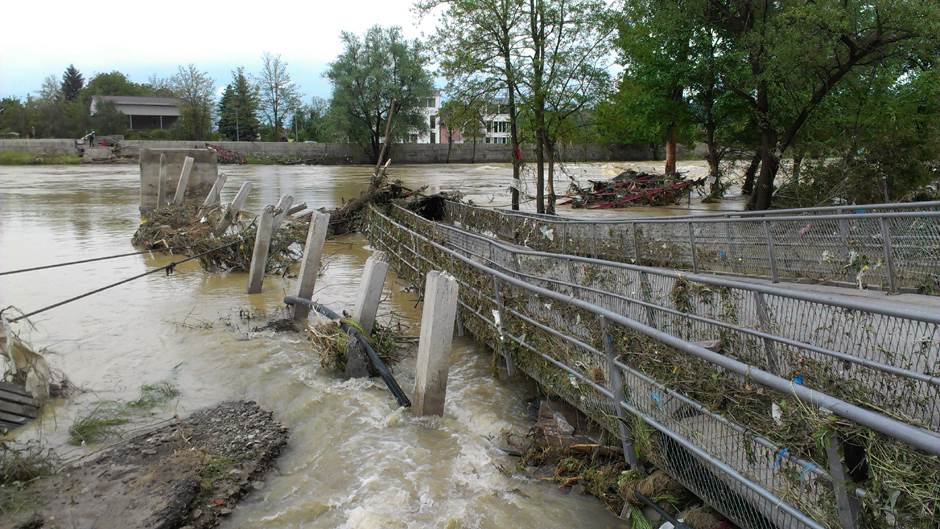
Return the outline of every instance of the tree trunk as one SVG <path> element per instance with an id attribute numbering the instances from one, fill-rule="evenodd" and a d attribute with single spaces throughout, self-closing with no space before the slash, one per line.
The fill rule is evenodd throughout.
<path id="1" fill-rule="evenodd" d="M 750 195 L 753 191 L 754 184 L 761 161 L 761 154 L 759 149 L 754 154 L 745 174 L 745 179 L 742 185 L 741 193 L 744 195 Z"/>
<path id="2" fill-rule="evenodd" d="M 545 213 L 545 205 L 544 194 L 545 188 L 544 155 L 544 146 L 542 141 L 536 141 L 535 147 L 536 151 L 536 209 L 538 213 Z"/>
<path id="3" fill-rule="evenodd" d="M 448 148 L 446 161 L 449 165 L 451 158 L 451 154 L 453 142 L 453 135 L 450 128 L 448 128 Z"/>
<path id="4" fill-rule="evenodd" d="M 676 129 L 675 125 L 670 125 L 667 132 L 666 143 L 666 148 L 665 171 L 666 175 L 676 175 Z"/>
<path id="5" fill-rule="evenodd" d="M 477 137 L 475 136 L 473 137 L 472 152 L 471 163 L 475 163 L 475 158 L 477 143 Z M 516 197 L 516 202 L 518 202 L 518 197 Z M 517 207 L 514 209 L 518 209 L 518 205 L 517 203 L 516 205 Z M 515 167 L 515 162 L 514 164 L 514 169 Z"/>
<path id="6" fill-rule="evenodd" d="M 804 153 L 801 151 L 797 151 L 794 155 L 793 159 L 792 176 L 793 180 L 798 188 L 800 184 L 802 162 L 804 158 Z"/>
<path id="7" fill-rule="evenodd" d="M 780 158 L 776 151 L 777 136 L 774 130 L 768 127 L 761 131 L 761 144 L 760 148 L 761 160 L 761 166 L 754 190 L 748 203 L 748 210 L 765 210 L 770 208 L 772 197 L 774 180 L 778 169 Z"/>
<path id="8" fill-rule="evenodd" d="M 550 143 L 550 144 L 546 146 L 548 167 L 547 186 L 547 194 L 546 213 L 551 214 L 555 214 L 555 207 L 556 197 L 554 187 L 554 170 L 555 158 L 554 145 Z"/>

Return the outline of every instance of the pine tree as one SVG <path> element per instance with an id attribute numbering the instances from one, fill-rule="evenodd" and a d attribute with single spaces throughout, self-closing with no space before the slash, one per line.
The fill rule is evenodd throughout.
<path id="1" fill-rule="evenodd" d="M 84 86 L 84 78 L 77 68 L 70 64 L 62 76 L 61 88 L 61 92 L 66 101 L 72 101 L 76 99 Z"/>
<path id="2" fill-rule="evenodd" d="M 239 141 L 250 141 L 256 139 L 260 133 L 260 126 L 257 115 L 259 100 L 257 89 L 250 83 L 242 67 L 232 72 L 232 81 L 226 86 L 218 107 L 219 117 L 218 125 L 219 133 L 227 139 Z"/>

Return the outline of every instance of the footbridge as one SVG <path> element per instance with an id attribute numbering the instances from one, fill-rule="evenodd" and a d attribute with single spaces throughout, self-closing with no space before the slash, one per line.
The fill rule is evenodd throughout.
<path id="1" fill-rule="evenodd" d="M 889 516 L 899 526 L 928 528 L 939 507 L 933 494 L 940 471 L 940 315 L 920 306 L 826 294 L 680 269 L 724 272 L 744 276 L 772 276 L 847 284 L 851 272 L 813 259 L 827 252 L 873 252 L 890 239 L 892 266 L 870 264 L 867 277 L 880 277 L 879 286 L 910 289 L 938 274 L 937 255 L 923 241 L 940 241 L 940 214 L 935 209 L 852 213 L 813 211 L 762 217 L 751 215 L 613 222 L 574 221 L 446 203 L 442 222 L 430 221 L 402 207 L 370 208 L 363 226 L 373 246 L 386 252 L 401 278 L 420 289 L 426 272 L 445 269 L 460 282 L 458 323 L 501 357 L 509 375 L 518 369 L 589 416 L 621 444 L 628 465 L 660 467 L 741 528 L 852 528 L 884 526 Z M 784 246 L 772 235 L 802 223 L 819 243 L 790 238 L 787 254 L 774 253 Z M 675 256 L 652 258 L 650 248 L 686 244 Z M 819 267 L 799 268 L 813 260 Z"/>

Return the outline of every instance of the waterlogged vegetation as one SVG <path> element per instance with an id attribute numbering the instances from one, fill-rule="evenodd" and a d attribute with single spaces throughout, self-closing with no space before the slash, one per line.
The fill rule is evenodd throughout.
<path id="1" fill-rule="evenodd" d="M 75 164 L 81 163 L 81 156 L 68 154 L 39 154 L 17 151 L 0 151 L 0 165 L 52 165 Z"/>
<path id="2" fill-rule="evenodd" d="M 168 403 L 180 395 L 179 390 L 174 384 L 166 381 L 153 384 L 147 384 L 140 387 L 138 398 L 130 401 L 100 401 L 94 404 L 89 411 L 78 417 L 69 428 L 69 442 L 74 445 L 83 445 L 97 443 L 118 436 L 121 430 L 121 426 L 128 424 L 138 413 L 150 410 Z"/>

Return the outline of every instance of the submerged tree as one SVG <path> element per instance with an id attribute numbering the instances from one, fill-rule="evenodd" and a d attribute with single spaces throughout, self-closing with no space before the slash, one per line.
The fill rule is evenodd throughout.
<path id="1" fill-rule="evenodd" d="M 263 66 L 258 82 L 258 90 L 260 94 L 261 110 L 271 128 L 274 141 L 281 141 L 283 137 L 283 124 L 287 115 L 299 106 L 300 93 L 287 70 L 287 63 L 281 59 L 280 55 L 274 56 L 266 52 L 263 56 Z"/>
<path id="2" fill-rule="evenodd" d="M 359 143 L 370 150 L 374 161 L 378 160 L 381 142 L 391 140 L 384 137 L 384 127 L 393 101 L 397 101 L 392 138 L 401 137 L 414 131 L 424 130 L 428 127 L 422 110 L 433 96 L 433 82 L 426 68 L 429 61 L 426 51 L 419 42 L 405 39 L 398 27 L 385 28 L 373 25 L 362 38 L 352 33 L 343 32 L 341 37 L 344 50 L 330 65 L 326 75 L 333 85 L 331 105 L 341 131 L 352 141 Z"/>
<path id="3" fill-rule="evenodd" d="M 519 209 L 522 157 L 519 123 L 520 111 L 517 100 L 519 75 L 517 63 L 523 51 L 523 28 L 526 21 L 524 3 L 520 0 L 419 0 L 416 6 L 426 14 L 442 8 L 434 41 L 441 63 L 441 70 L 448 83 L 447 91 L 453 98 L 467 100 L 504 98 L 509 120 L 510 141 L 512 145 L 513 183 L 510 189 L 512 209 Z"/>
<path id="4" fill-rule="evenodd" d="M 241 66 L 232 72 L 232 80 L 226 87 L 220 100 L 218 110 L 219 115 L 218 126 L 219 133 L 226 139 L 237 141 L 247 140 L 251 141 L 257 139 L 260 133 L 260 126 L 257 114 L 259 103 L 259 97 L 257 89 L 250 83 Z"/>

